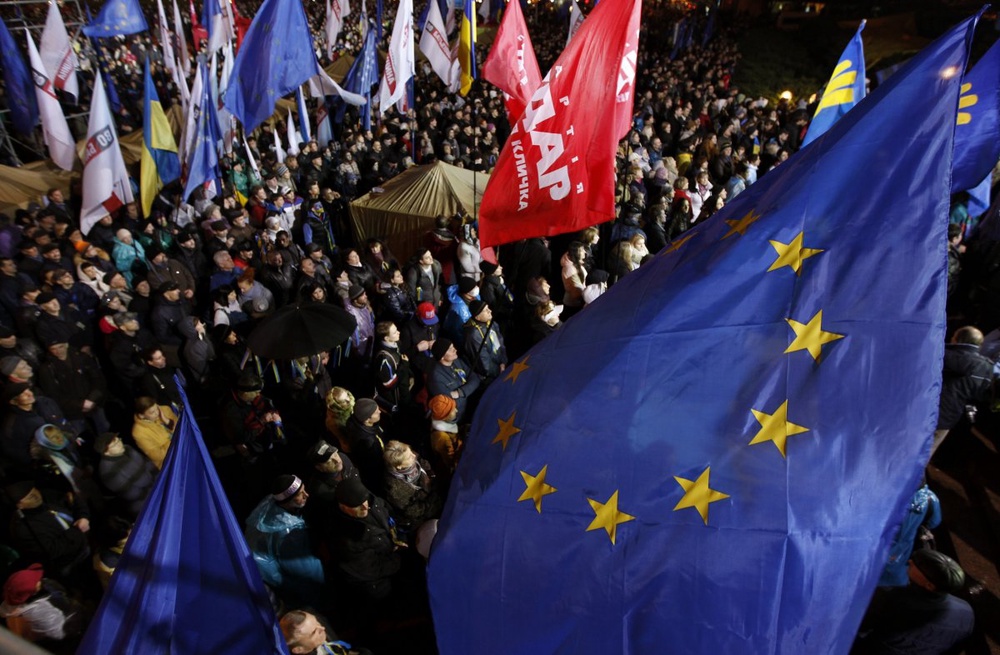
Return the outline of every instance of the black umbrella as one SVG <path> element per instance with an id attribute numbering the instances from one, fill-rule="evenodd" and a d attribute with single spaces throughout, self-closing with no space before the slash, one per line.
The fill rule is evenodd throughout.
<path id="1" fill-rule="evenodd" d="M 328 304 L 314 304 L 302 305 L 294 304 L 282 308 L 255 328 L 246 341 L 252 350 L 260 358 L 279 360 L 310 356 L 333 348 L 344 343 L 354 332 L 357 326 L 356 319 L 344 309 Z"/>

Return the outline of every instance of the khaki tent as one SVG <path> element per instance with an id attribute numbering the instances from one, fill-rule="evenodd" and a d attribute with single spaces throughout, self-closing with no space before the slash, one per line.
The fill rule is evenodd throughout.
<path id="1" fill-rule="evenodd" d="M 42 198 L 50 188 L 59 188 L 68 197 L 72 186 L 79 173 L 66 172 L 58 168 L 49 160 L 30 163 L 21 167 L 0 166 L 0 212 L 10 213 L 11 217 L 17 208 L 26 208 L 29 203 L 34 202 L 41 203 Z"/>
<path id="2" fill-rule="evenodd" d="M 412 167 L 350 204 L 350 211 L 353 228 L 360 243 L 371 237 L 385 238 L 394 255 L 403 264 L 421 243 L 426 232 L 434 229 L 434 219 L 439 215 L 452 216 L 458 212 L 478 217 L 478 208 L 489 177 L 486 173 L 477 173 L 441 162 Z"/>

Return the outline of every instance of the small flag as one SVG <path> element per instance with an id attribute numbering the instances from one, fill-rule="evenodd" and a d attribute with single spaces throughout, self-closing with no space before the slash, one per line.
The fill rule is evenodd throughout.
<path id="1" fill-rule="evenodd" d="M 414 43 L 412 30 L 413 16 L 412 0 L 401 0 L 398 7 L 381 83 L 379 96 L 380 114 L 384 115 L 391 105 L 405 96 L 407 82 L 415 75 L 415 66 Z"/>
<path id="2" fill-rule="evenodd" d="M 458 83 L 453 78 L 454 59 L 446 30 L 441 15 L 437 0 L 428 0 L 427 18 L 425 22 L 419 45 L 420 50 L 427 58 L 432 69 L 452 92 L 457 91 L 457 86 L 452 87 L 453 83 Z"/>
<path id="3" fill-rule="evenodd" d="M 51 158 L 61 169 L 71 171 L 76 158 L 75 143 L 60 104 L 54 92 L 54 82 L 46 72 L 40 55 L 29 32 L 25 29 L 30 63 L 32 68 L 36 97 L 42 124 L 44 138 Z"/>
<path id="4" fill-rule="evenodd" d="M 862 20 L 855 34 L 842 54 L 826 87 L 819 105 L 802 143 L 803 148 L 820 136 L 865 97 L 865 67 L 862 36 L 866 21 Z"/>
<path id="5" fill-rule="evenodd" d="M 149 217 L 154 199 L 163 186 L 180 177 L 180 164 L 177 151 L 177 146 L 151 77 L 148 58 L 145 63 L 144 87 L 143 142 L 140 167 L 140 186 L 143 215 Z"/>
<path id="6" fill-rule="evenodd" d="M 472 83 L 477 77 L 476 55 L 475 48 L 477 35 L 476 20 L 476 14 L 474 10 L 474 0 L 465 0 L 459 38 L 458 60 L 461 68 L 461 81 L 459 89 L 460 95 L 465 96 L 471 88 Z"/>
<path id="7" fill-rule="evenodd" d="M 3 63 L 3 75 L 7 100 L 11 113 L 12 122 L 16 130 L 23 135 L 31 135 L 39 119 L 39 112 L 31 74 L 22 57 L 21 52 L 4 22 L 0 18 L 0 59 Z"/>
<path id="8" fill-rule="evenodd" d="M 79 97 L 79 85 L 76 73 L 79 66 L 76 54 L 73 48 L 57 3 L 53 0 L 49 5 L 46 22 L 39 45 L 39 51 L 44 69 L 48 77 L 53 80 L 55 88 L 63 91 L 73 96 L 75 103 Z"/>
<path id="9" fill-rule="evenodd" d="M 137 0 L 107 0 L 96 17 L 87 25 L 82 28 L 83 33 L 91 37 L 107 37 L 132 34 L 148 30 L 148 26 L 140 6 Z"/>
<path id="10" fill-rule="evenodd" d="M 84 166 L 83 177 L 83 196 L 80 221 L 83 234 L 88 234 L 93 225 L 106 215 L 133 201 L 132 189 L 120 148 L 116 130 L 105 92 L 102 76 L 96 76 L 95 80 L 88 127 L 87 139 L 82 157 Z"/>

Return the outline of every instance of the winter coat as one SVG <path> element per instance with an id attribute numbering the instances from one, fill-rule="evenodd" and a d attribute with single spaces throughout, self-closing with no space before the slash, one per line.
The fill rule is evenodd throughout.
<path id="1" fill-rule="evenodd" d="M 141 510 L 155 482 L 157 470 L 151 461 L 130 446 L 126 445 L 124 453 L 119 456 L 103 455 L 98 464 L 98 477 L 106 489 L 116 496 L 132 519 L 136 518 Z"/>
<path id="2" fill-rule="evenodd" d="M 937 429 L 951 429 L 961 421 L 966 405 L 974 405 L 986 401 L 991 390 L 993 366 L 991 361 L 979 353 L 977 345 L 967 344 L 948 344 L 945 349 L 943 375 L 939 414 Z"/>
<path id="3" fill-rule="evenodd" d="M 270 494 L 254 509 L 246 521 L 245 536 L 256 564 L 265 582 L 281 592 L 289 593 L 300 600 L 316 598 L 322 591 L 325 580 L 322 564 L 312 553 L 308 528 L 303 518 L 280 507 Z"/>

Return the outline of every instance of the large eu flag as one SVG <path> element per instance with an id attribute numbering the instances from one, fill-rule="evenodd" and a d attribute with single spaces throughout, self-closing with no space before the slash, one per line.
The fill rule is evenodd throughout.
<path id="1" fill-rule="evenodd" d="M 224 106 L 242 122 L 248 134 L 274 113 L 277 100 L 293 91 L 319 72 L 313 47 L 313 39 L 302 3 L 298 0 L 263 0 L 239 49 L 224 99 Z"/>
<path id="2" fill-rule="evenodd" d="M 192 655 L 215 655 L 221 653 L 253 653 L 259 655 L 288 655 L 288 651 L 261 577 L 224 493 L 185 396 L 182 413 L 159 479 L 134 527 L 109 586 L 77 652 L 81 655 L 179 654 Z"/>
<path id="3" fill-rule="evenodd" d="M 720 653 L 847 653 L 927 458 L 936 419 L 945 333 L 946 235 L 954 126 L 970 20 L 935 42 L 811 146 L 756 183 L 713 218 L 689 231 L 506 370 L 484 395 L 430 555 L 428 581 L 441 655 Z"/>
<path id="4" fill-rule="evenodd" d="M 82 30 L 88 37 L 107 37 L 132 34 L 148 30 L 148 26 L 138 0 L 107 0 L 95 18 L 87 25 L 83 26 Z"/>

